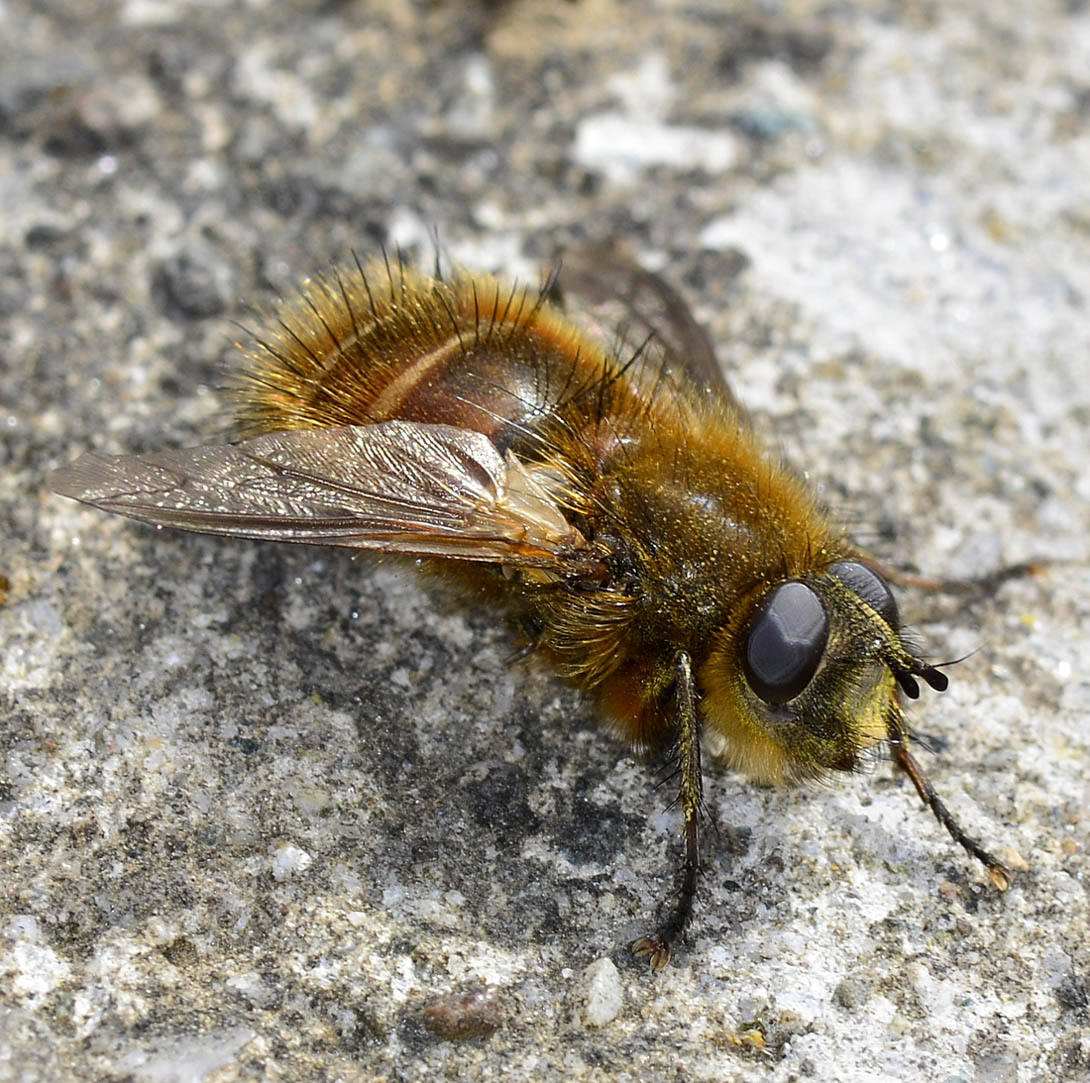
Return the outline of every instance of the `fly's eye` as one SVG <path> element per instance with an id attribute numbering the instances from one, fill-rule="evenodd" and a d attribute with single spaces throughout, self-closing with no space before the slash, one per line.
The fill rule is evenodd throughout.
<path id="1" fill-rule="evenodd" d="M 877 612 L 892 629 L 898 629 L 900 625 L 898 608 L 895 600 L 886 583 L 871 569 L 860 563 L 847 561 L 834 564 L 828 570 L 868 605 Z"/>
<path id="2" fill-rule="evenodd" d="M 754 693 L 767 703 L 777 705 L 793 700 L 809 684 L 822 659 L 828 636 L 828 617 L 817 595 L 805 584 L 790 580 L 776 588 L 757 611 L 750 626 L 743 663 L 747 680 Z"/>

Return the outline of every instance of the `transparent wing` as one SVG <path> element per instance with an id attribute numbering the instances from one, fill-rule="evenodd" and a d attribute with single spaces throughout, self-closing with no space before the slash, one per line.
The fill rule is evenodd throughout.
<path id="1" fill-rule="evenodd" d="M 120 456 L 86 454 L 50 478 L 53 489 L 62 495 L 151 524 L 220 535 L 492 562 L 545 569 L 562 576 L 601 576 L 606 571 L 541 482 L 512 455 L 502 456 L 484 435 L 452 426 L 393 421 L 374 425 L 271 433 L 238 443 Z"/>
<path id="2" fill-rule="evenodd" d="M 710 339 L 679 293 L 660 276 L 644 268 L 620 249 L 606 245 L 595 245 L 564 252 L 556 278 L 556 289 L 564 305 L 569 298 L 603 312 L 605 321 L 625 328 L 626 337 L 633 340 L 650 335 L 664 352 L 671 368 L 682 371 L 697 386 L 741 409 L 726 380 Z"/>

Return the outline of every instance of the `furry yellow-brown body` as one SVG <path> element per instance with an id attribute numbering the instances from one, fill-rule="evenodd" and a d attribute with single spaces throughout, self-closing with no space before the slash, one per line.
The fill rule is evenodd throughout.
<path id="1" fill-rule="evenodd" d="M 618 296 L 641 319 L 640 294 L 659 304 L 668 340 L 659 353 L 610 351 L 534 293 L 479 275 L 460 275 L 448 282 L 382 264 L 319 278 L 276 314 L 240 376 L 237 399 L 242 442 L 115 456 L 87 453 L 52 478 L 58 493 L 148 523 L 234 537 L 338 546 L 412 556 L 500 602 L 536 632 L 537 644 L 560 675 L 590 692 L 630 743 L 650 754 L 668 748 L 675 759 L 685 852 L 676 900 L 654 932 L 633 946 L 660 970 L 691 918 L 701 870 L 701 733 L 718 732 L 732 764 L 761 781 L 783 781 L 853 770 L 867 751 L 882 743 L 951 836 L 1005 888 L 1008 870 L 956 823 L 909 750 L 899 695 L 918 696 L 920 680 L 941 692 L 947 677 L 909 649 L 885 572 L 832 525 L 800 478 L 763 450 L 719 371 L 714 352 L 687 310 L 664 283 L 621 257 L 599 254 L 584 283 L 624 284 Z"/>
<path id="2" fill-rule="evenodd" d="M 751 776 L 768 781 L 815 775 L 833 767 L 853 767 L 860 752 L 884 737 L 884 710 L 893 693 L 889 681 L 855 693 L 850 716 L 833 702 L 821 707 L 841 723 L 817 739 L 803 725 L 769 724 L 742 678 L 738 655 L 746 621 L 758 599 L 773 583 L 806 574 L 857 553 L 839 530 L 831 526 L 798 476 L 769 457 L 733 404 L 703 394 L 653 355 L 626 361 L 602 347 L 532 290 L 502 286 L 490 276 L 464 274 L 444 283 L 406 268 L 377 265 L 361 273 L 337 274 L 309 283 L 301 299 L 277 313 L 279 321 L 251 355 L 239 386 L 239 418 L 244 434 L 401 420 L 455 425 L 485 433 L 499 450 L 513 453 L 542 479 L 569 519 L 602 553 L 611 573 L 606 583 L 573 584 L 524 573 L 504 576 L 457 569 L 540 628 L 540 646 L 563 677 L 593 692 L 621 733 L 641 749 L 655 753 L 673 738 L 665 703 L 674 681 L 674 657 L 684 650 L 693 660 L 704 723 L 726 736 L 729 759 Z"/>

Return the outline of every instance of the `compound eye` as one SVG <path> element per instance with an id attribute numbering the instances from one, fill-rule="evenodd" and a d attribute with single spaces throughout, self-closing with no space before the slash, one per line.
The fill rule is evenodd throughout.
<path id="1" fill-rule="evenodd" d="M 830 566 L 829 571 L 880 615 L 884 621 L 894 630 L 900 627 L 898 606 L 886 583 L 871 569 L 858 562 L 839 562 Z"/>
<path id="2" fill-rule="evenodd" d="M 793 699 L 806 688 L 821 662 L 828 637 L 828 617 L 817 595 L 805 584 L 790 580 L 776 588 L 759 608 L 751 623 L 743 664 L 748 683 L 756 695 L 768 704 L 781 705 Z"/>

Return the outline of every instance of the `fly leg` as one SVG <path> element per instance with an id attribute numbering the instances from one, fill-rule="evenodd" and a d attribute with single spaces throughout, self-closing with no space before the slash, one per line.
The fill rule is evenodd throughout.
<path id="1" fill-rule="evenodd" d="M 954 840 L 984 865 L 992 882 L 1002 892 L 1010 886 L 1010 872 L 998 859 L 964 831 L 938 796 L 930 781 L 905 744 L 903 737 L 895 737 L 890 744 L 892 757 L 899 768 L 905 772 L 913 783 L 921 799 L 931 810 L 938 821 L 943 825 Z"/>
<path id="2" fill-rule="evenodd" d="M 543 640 L 544 629 L 540 622 L 527 614 L 517 621 L 522 640 L 511 650 L 506 659 L 509 664 L 519 662 L 530 656 L 539 649 Z"/>
<path id="3" fill-rule="evenodd" d="M 1040 575 L 1048 566 L 1048 562 L 1041 560 L 1033 560 L 1002 566 L 977 576 L 966 578 L 950 578 L 921 575 L 893 567 L 867 554 L 863 554 L 863 563 L 887 582 L 897 586 L 944 594 L 988 594 L 997 590 L 999 586 L 1011 580 Z"/>
<path id="4" fill-rule="evenodd" d="M 663 969 L 669 961 L 672 946 L 683 933 L 691 919 L 700 873 L 701 816 L 703 799 L 700 742 L 700 732 L 690 656 L 683 651 L 677 654 L 674 693 L 675 728 L 677 734 L 678 768 L 680 779 L 679 802 L 682 811 L 685 854 L 678 894 L 665 919 L 653 935 L 639 938 L 631 947 L 635 954 L 648 957 L 651 969 L 657 972 Z"/>

